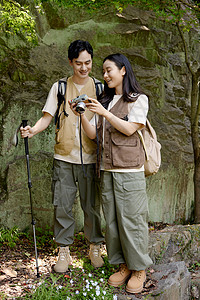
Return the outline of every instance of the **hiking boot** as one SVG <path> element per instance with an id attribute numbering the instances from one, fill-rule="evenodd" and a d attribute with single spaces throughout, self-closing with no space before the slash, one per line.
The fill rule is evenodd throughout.
<path id="1" fill-rule="evenodd" d="M 126 291 L 130 293 L 139 293 L 143 290 L 143 286 L 146 279 L 146 274 L 144 270 L 140 270 L 142 271 L 132 271 L 132 273 L 131 277 L 128 282 L 126 287 Z"/>
<path id="2" fill-rule="evenodd" d="M 91 264 L 96 268 L 102 267 L 104 263 L 104 262 L 101 256 L 101 252 L 100 245 L 90 244 L 89 257 L 91 261 Z"/>
<path id="3" fill-rule="evenodd" d="M 108 279 L 108 284 L 112 286 L 117 287 L 124 284 L 126 281 L 130 276 L 132 271 L 128 269 L 127 265 L 125 264 L 121 264 L 118 272 L 117 272 L 110 276 L 109 281 Z"/>
<path id="4" fill-rule="evenodd" d="M 59 250 L 58 261 L 57 261 L 55 266 L 54 267 L 55 272 L 59 273 L 63 273 L 67 271 L 68 269 L 68 265 L 71 264 L 72 260 L 70 254 L 69 246 L 65 246 L 67 247 L 60 247 Z"/>

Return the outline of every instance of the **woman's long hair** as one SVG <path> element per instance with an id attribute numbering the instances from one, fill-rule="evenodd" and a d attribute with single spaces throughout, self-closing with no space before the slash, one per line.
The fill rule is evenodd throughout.
<path id="1" fill-rule="evenodd" d="M 126 72 L 123 78 L 122 86 L 123 90 L 123 100 L 128 102 L 132 102 L 137 100 L 139 94 L 143 93 L 141 88 L 135 77 L 132 67 L 127 57 L 122 54 L 118 53 L 114 54 L 112 54 L 106 57 L 103 61 L 103 63 L 107 60 L 109 60 L 115 63 L 119 70 L 121 70 L 123 66 L 124 67 L 125 67 Z M 106 82 L 104 80 L 104 91 L 101 96 L 99 100 L 104 107 L 107 108 L 110 102 L 115 94 L 115 88 L 109 88 Z M 135 97 L 132 96 L 134 93 Z"/>

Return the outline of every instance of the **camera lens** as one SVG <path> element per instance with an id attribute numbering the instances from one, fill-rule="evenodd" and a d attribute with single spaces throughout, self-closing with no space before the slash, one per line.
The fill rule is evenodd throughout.
<path id="1" fill-rule="evenodd" d="M 80 114 L 82 114 L 85 110 L 86 105 L 85 104 L 84 102 L 79 102 L 76 106 L 76 111 Z"/>

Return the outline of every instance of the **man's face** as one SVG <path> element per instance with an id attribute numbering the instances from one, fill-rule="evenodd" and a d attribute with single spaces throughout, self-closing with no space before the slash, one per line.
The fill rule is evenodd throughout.
<path id="1" fill-rule="evenodd" d="M 73 73 L 74 71 L 73 77 L 77 83 L 80 82 L 81 82 L 85 79 L 87 79 L 91 70 L 92 66 L 92 59 L 90 54 L 85 50 L 81 52 L 80 53 L 78 57 L 79 58 L 75 58 L 71 61 L 69 60 L 70 65 L 73 67 Z"/>

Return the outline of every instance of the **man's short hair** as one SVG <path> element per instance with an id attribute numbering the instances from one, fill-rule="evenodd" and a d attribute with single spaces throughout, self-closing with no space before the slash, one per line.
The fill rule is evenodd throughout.
<path id="1" fill-rule="evenodd" d="M 68 57 L 71 62 L 74 58 L 78 58 L 78 57 L 80 53 L 81 52 L 86 50 L 91 56 L 92 59 L 93 57 L 93 49 L 89 42 L 87 41 L 79 40 L 75 40 L 77 41 L 72 42 L 69 47 L 68 50 Z"/>

